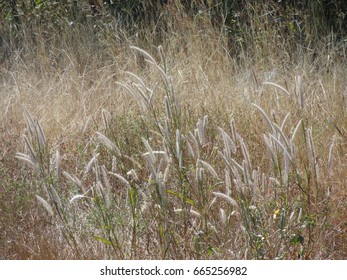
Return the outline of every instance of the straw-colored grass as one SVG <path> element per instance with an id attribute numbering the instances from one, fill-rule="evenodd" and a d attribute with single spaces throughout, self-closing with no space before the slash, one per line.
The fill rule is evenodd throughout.
<path id="1" fill-rule="evenodd" d="M 79 31 L 67 29 L 65 35 L 46 44 L 44 38 L 37 38 L 41 46 L 10 55 L 11 64 L 1 65 L 0 148 L 0 257 L 11 259 L 251 259 L 337 259 L 346 258 L 347 122 L 346 62 L 342 56 L 332 60 L 335 49 L 331 47 L 331 53 L 322 52 L 313 62 L 309 49 L 297 49 L 297 58 L 288 52 L 287 43 L 280 41 L 274 47 L 269 37 L 253 42 L 256 52 L 246 51 L 236 58 L 228 52 L 230 45 L 223 30 L 212 26 L 210 21 L 182 17 L 160 41 L 148 32 L 146 38 L 127 35 L 119 30 L 104 30 L 106 36 L 97 41 L 87 25 Z M 264 56 L 256 53 L 266 42 L 268 49 Z"/>

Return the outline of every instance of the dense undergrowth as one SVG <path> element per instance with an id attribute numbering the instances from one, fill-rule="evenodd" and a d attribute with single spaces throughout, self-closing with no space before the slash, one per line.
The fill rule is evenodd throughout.
<path id="1" fill-rule="evenodd" d="M 58 33 L 50 33 L 42 26 L 23 27 L 14 38 L 8 32 L 5 42 L 17 47 L 1 46 L 6 52 L 1 59 L 0 172 L 0 257 L 4 259 L 341 259 L 347 256 L 346 239 L 347 133 L 346 42 L 333 33 L 319 37 L 307 24 L 298 41 L 298 26 L 271 23 L 271 6 L 254 6 L 251 20 L 232 38 L 223 24 L 217 26 L 208 12 L 201 11 L 193 16 L 176 6 L 167 6 L 159 24 L 140 28 L 136 34 L 109 22 L 80 24 L 67 22 Z"/>

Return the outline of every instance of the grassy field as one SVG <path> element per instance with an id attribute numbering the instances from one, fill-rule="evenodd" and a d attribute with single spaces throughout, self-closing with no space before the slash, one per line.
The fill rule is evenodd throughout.
<path id="1" fill-rule="evenodd" d="M 295 33 L 267 24 L 266 18 L 257 17 L 238 40 L 229 40 L 226 29 L 212 24 L 209 15 L 202 13 L 193 18 L 173 10 L 166 20 L 165 30 L 159 35 L 151 27 L 133 34 L 111 25 L 100 26 L 69 24 L 59 33 L 47 33 L 44 29 L 22 30 L 22 46 L 1 60 L 0 71 L 0 259 L 347 259 L 347 103 L 346 44 L 332 36 L 316 39 L 314 45 L 295 44 Z"/>

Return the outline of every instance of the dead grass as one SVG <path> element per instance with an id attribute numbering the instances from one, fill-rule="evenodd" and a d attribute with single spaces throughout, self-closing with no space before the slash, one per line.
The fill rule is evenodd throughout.
<path id="1" fill-rule="evenodd" d="M 228 53 L 228 43 L 223 32 L 212 27 L 209 21 L 194 21 L 187 18 L 172 25 L 175 32 L 166 34 L 159 49 L 154 37 L 142 38 L 127 36 L 115 31 L 96 43 L 88 32 L 80 44 L 68 31 L 63 40 L 57 39 L 31 52 L 13 54 L 10 58 L 13 64 L 1 66 L 0 112 L 1 136 L 0 172 L 1 178 L 0 226 L 2 233 L 0 243 L 1 259 L 72 259 L 76 258 L 163 259 L 342 259 L 346 258 L 346 224 L 347 148 L 345 59 L 331 61 L 331 53 L 321 53 L 312 61 L 310 52 L 298 52 L 301 56 L 295 60 L 289 60 L 285 42 L 272 46 L 268 41 L 266 56 L 248 54 L 235 58 Z M 15 157 L 17 152 L 30 153 L 29 145 L 24 140 L 24 134 L 33 148 L 35 160 L 39 161 L 40 173 Z M 143 105 L 136 88 L 146 91 L 143 86 L 153 89 L 157 86 L 152 103 Z M 146 55 L 129 47 L 131 44 L 146 50 L 158 63 L 146 63 Z M 42 127 L 47 141 L 42 148 L 39 144 L 36 120 Z M 49 215 L 34 196 L 41 196 L 52 207 L 53 215 Z M 23 116 L 25 109 L 32 115 L 35 133 L 30 136 L 30 127 Z M 135 99 L 116 82 L 120 82 L 135 92 Z M 101 141 L 96 132 L 102 133 L 108 140 Z M 86 196 L 69 203 L 76 194 Z M 137 74 L 141 82 L 126 72 Z M 262 45 L 270 38 L 263 38 Z"/>

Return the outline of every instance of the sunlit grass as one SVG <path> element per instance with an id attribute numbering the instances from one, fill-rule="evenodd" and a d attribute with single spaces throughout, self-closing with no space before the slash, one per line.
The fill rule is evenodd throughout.
<path id="1" fill-rule="evenodd" d="M 235 58 L 227 51 L 230 46 L 224 31 L 212 26 L 208 18 L 191 20 L 187 17 L 160 41 L 149 33 L 145 39 L 125 34 L 107 27 L 102 31 L 106 36 L 96 42 L 92 32 L 78 33 L 67 28 L 64 40 L 45 45 L 44 38 L 39 38 L 42 46 L 26 52 L 27 57 L 13 53 L 11 66 L 1 68 L 1 144 L 0 164 L 1 186 L 1 257 L 13 259 L 29 258 L 60 259 L 74 258 L 161 259 L 337 259 L 346 257 L 346 188 L 347 184 L 346 147 L 346 81 L 344 60 L 331 60 L 332 53 L 321 53 L 314 61 L 310 51 L 298 48 L 295 55 L 289 52 L 288 42 L 278 41 L 275 46 L 271 43 L 272 33 L 266 33 L 253 42 L 255 51 L 246 50 Z M 262 22 L 254 22 L 254 28 Z"/>

